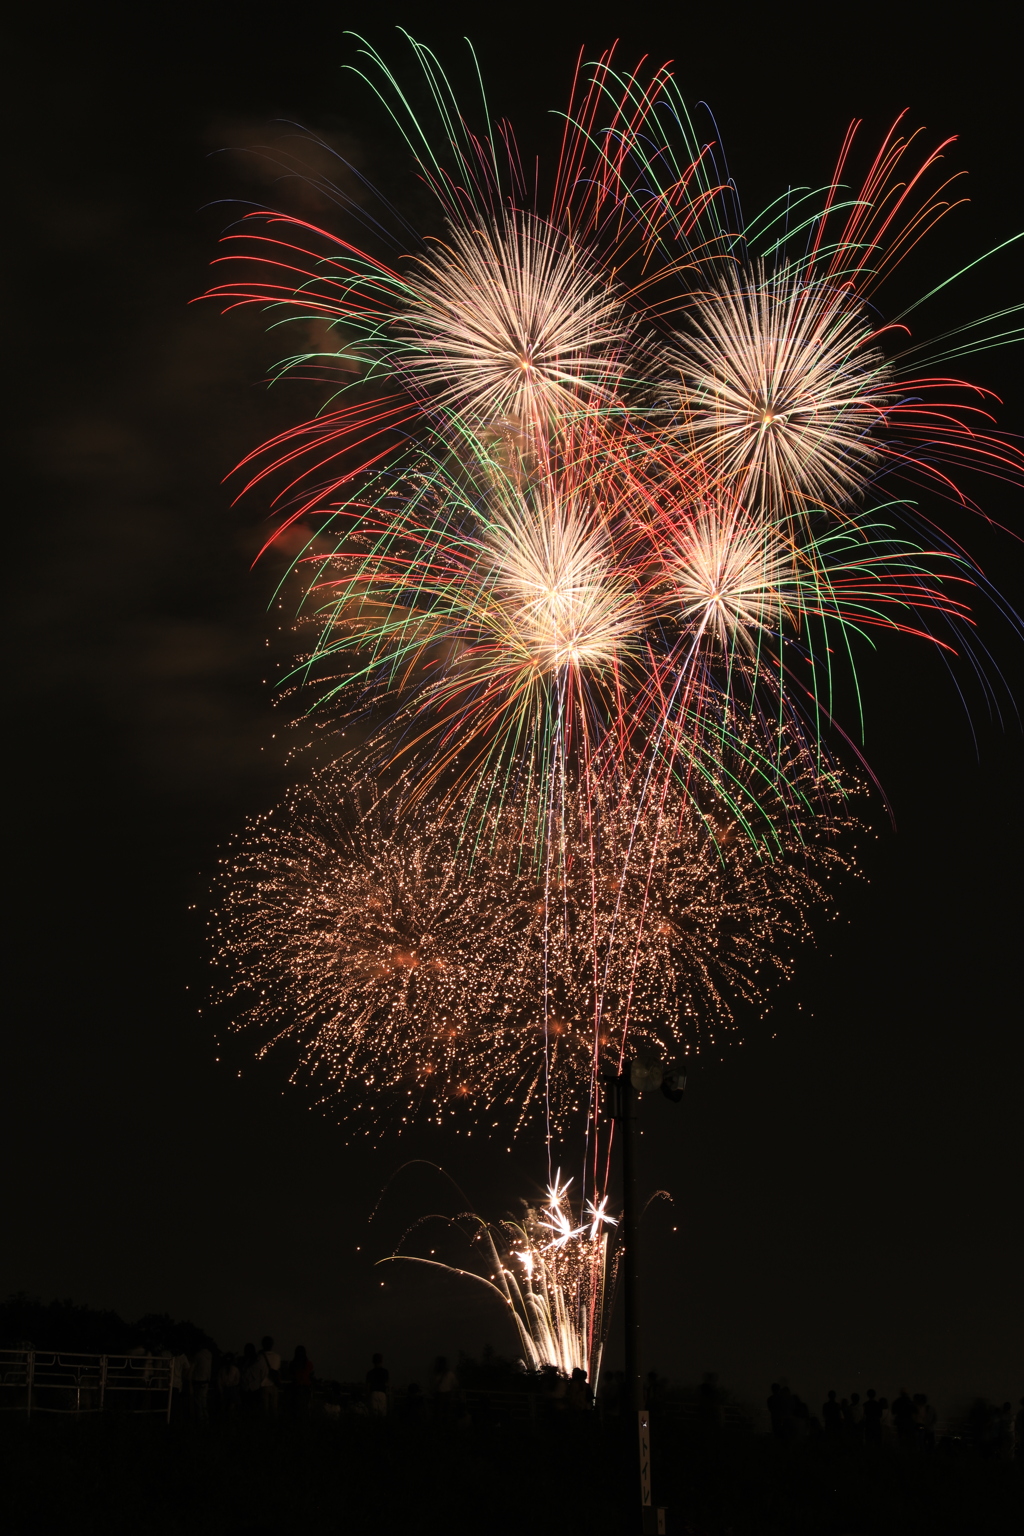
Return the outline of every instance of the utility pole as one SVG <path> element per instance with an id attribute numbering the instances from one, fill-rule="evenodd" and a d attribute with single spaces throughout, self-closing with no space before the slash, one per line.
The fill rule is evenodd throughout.
<path id="1" fill-rule="evenodd" d="M 636 1108 L 634 1085 L 628 1068 L 617 1080 L 616 1119 L 621 1140 L 623 1195 L 622 1227 L 624 1248 L 623 1265 L 623 1281 L 625 1326 L 624 1343 L 626 1400 L 631 1411 L 638 1412 L 644 1407 L 640 1359 L 639 1272 L 639 1212 L 637 1202 L 635 1158 L 635 1130 Z"/>
<path id="2" fill-rule="evenodd" d="M 640 1350 L 641 1324 L 639 1294 L 639 1231 L 640 1209 L 637 1191 L 635 1158 L 636 1118 L 636 1095 L 646 1089 L 660 1089 L 672 1102 L 679 1102 L 685 1082 L 685 1073 L 676 1068 L 665 1068 L 662 1064 L 635 1060 L 617 1077 L 609 1080 L 614 1092 L 613 1115 L 621 1140 L 623 1195 L 622 1230 L 624 1254 L 622 1264 L 624 1315 L 625 1393 L 627 1411 L 637 1421 L 641 1504 L 641 1532 L 656 1536 L 665 1531 L 665 1509 L 652 1506 L 650 1438 L 650 1412 L 644 1401 Z"/>

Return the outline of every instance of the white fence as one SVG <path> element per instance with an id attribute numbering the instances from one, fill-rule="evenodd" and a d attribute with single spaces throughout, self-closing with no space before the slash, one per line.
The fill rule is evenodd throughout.
<path id="1" fill-rule="evenodd" d="M 0 1349 L 0 1408 L 30 1415 L 41 1412 L 79 1415 L 113 1410 L 163 1415 L 170 1421 L 172 1398 L 172 1362 L 169 1357 L 144 1354 L 106 1355 L 27 1348 L 23 1349 Z"/>

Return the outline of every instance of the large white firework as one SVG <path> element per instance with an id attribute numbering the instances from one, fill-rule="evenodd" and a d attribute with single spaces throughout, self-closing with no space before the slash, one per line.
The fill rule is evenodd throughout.
<path id="1" fill-rule="evenodd" d="M 623 373 L 622 350 L 630 334 L 630 322 L 613 288 L 569 239 L 535 216 L 510 214 L 487 227 L 453 229 L 433 260 L 426 260 L 407 279 L 406 303 L 394 328 L 405 344 L 394 361 L 409 384 L 430 391 L 438 402 L 479 424 L 505 423 L 530 433 L 559 419 L 613 401 Z"/>
<path id="2" fill-rule="evenodd" d="M 892 405 L 889 365 L 877 344 L 877 328 L 854 288 L 839 278 L 811 279 L 796 265 L 784 265 L 770 272 L 759 265 L 733 268 L 715 288 L 698 295 L 689 311 L 689 325 L 668 351 L 669 397 L 677 412 L 677 428 L 710 469 L 748 506 L 777 516 L 800 512 L 808 507 L 844 508 L 867 480 L 880 455 L 875 433 L 884 424 L 886 404 Z"/>
<path id="3" fill-rule="evenodd" d="M 392 724 L 381 738 L 395 743 L 395 760 L 412 766 L 432 759 L 432 772 L 507 760 L 510 749 L 526 760 L 535 746 L 546 758 L 556 719 L 594 744 L 601 742 L 614 715 L 611 701 L 641 658 L 646 615 L 632 570 L 618 563 L 605 512 L 570 474 L 539 470 L 528 484 L 495 471 L 483 486 L 464 483 L 438 468 L 425 468 L 395 504 L 368 511 L 356 540 L 343 539 L 339 551 L 318 557 L 315 603 L 322 629 L 313 664 L 356 670 L 353 708 L 361 707 L 363 679 L 370 677 L 393 708 Z"/>
<path id="4" fill-rule="evenodd" d="M 711 498 L 695 506 L 689 522 L 680 521 L 670 526 L 675 537 L 661 545 L 669 600 L 693 645 L 715 640 L 725 652 L 738 643 L 754 649 L 761 631 L 778 631 L 787 612 L 786 598 L 794 589 L 794 552 L 769 520 L 751 518 L 743 510 L 718 498 Z"/>
<path id="5" fill-rule="evenodd" d="M 614 567 L 614 557 L 600 511 L 575 497 L 560 496 L 548 482 L 531 504 L 501 505 L 487 523 L 482 542 L 480 585 L 491 600 L 482 607 L 474 603 L 471 611 L 514 667 L 547 674 L 569 670 L 610 668 L 620 661 L 646 622 L 630 573 Z"/>

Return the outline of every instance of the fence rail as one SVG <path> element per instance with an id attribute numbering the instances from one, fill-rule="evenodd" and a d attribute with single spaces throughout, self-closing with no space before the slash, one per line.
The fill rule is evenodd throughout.
<path id="1" fill-rule="evenodd" d="M 0 1410 L 23 1412 L 28 1418 L 34 1413 L 89 1414 L 112 1410 L 163 1415 L 170 1421 L 173 1377 L 171 1358 L 141 1354 L 114 1355 L 31 1349 L 0 1349 Z"/>

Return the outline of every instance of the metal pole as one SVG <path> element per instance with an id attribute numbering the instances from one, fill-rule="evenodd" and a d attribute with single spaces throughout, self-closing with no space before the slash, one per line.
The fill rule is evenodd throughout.
<path id="1" fill-rule="evenodd" d="M 629 1067 L 617 1080 L 617 1116 L 622 1142 L 623 1209 L 622 1221 L 624 1245 L 623 1263 L 625 1383 L 626 1403 L 637 1419 L 641 1510 L 641 1531 L 647 1531 L 651 1518 L 650 1417 L 644 1405 L 640 1365 L 639 1254 L 639 1211 L 637 1197 L 635 1162 L 635 1092 Z"/>
<path id="2" fill-rule="evenodd" d="M 638 1412 L 644 1407 L 640 1369 L 639 1267 L 638 1242 L 639 1214 L 637 1207 L 635 1161 L 635 1102 L 633 1086 L 628 1068 L 618 1079 L 618 1116 L 622 1145 L 624 1267 L 623 1272 L 625 1331 L 624 1347 L 627 1403 L 632 1411 Z"/>
<path id="3" fill-rule="evenodd" d="M 623 1207 L 622 1228 L 624 1254 L 622 1271 L 624 1297 L 626 1404 L 637 1414 L 639 1442 L 639 1462 L 641 1493 L 641 1530 L 658 1536 L 665 1531 L 666 1510 L 652 1506 L 650 1439 L 650 1411 L 645 1404 L 641 1372 L 639 1278 L 639 1209 L 635 1164 L 635 1094 L 637 1090 L 658 1087 L 673 1103 L 680 1100 L 685 1083 L 685 1072 L 679 1067 L 664 1068 L 661 1064 L 637 1060 L 614 1080 L 616 1091 L 615 1114 L 622 1140 Z"/>
<path id="4" fill-rule="evenodd" d="M 34 1380 L 34 1370 L 35 1354 L 34 1350 L 27 1351 L 27 1418 L 30 1418 L 32 1409 L 32 1396 Z"/>
<path id="5" fill-rule="evenodd" d="M 651 1500 L 650 1430 L 650 1418 L 648 1410 L 642 1408 L 638 1414 L 640 1470 L 642 1529 L 647 1530 Z"/>

